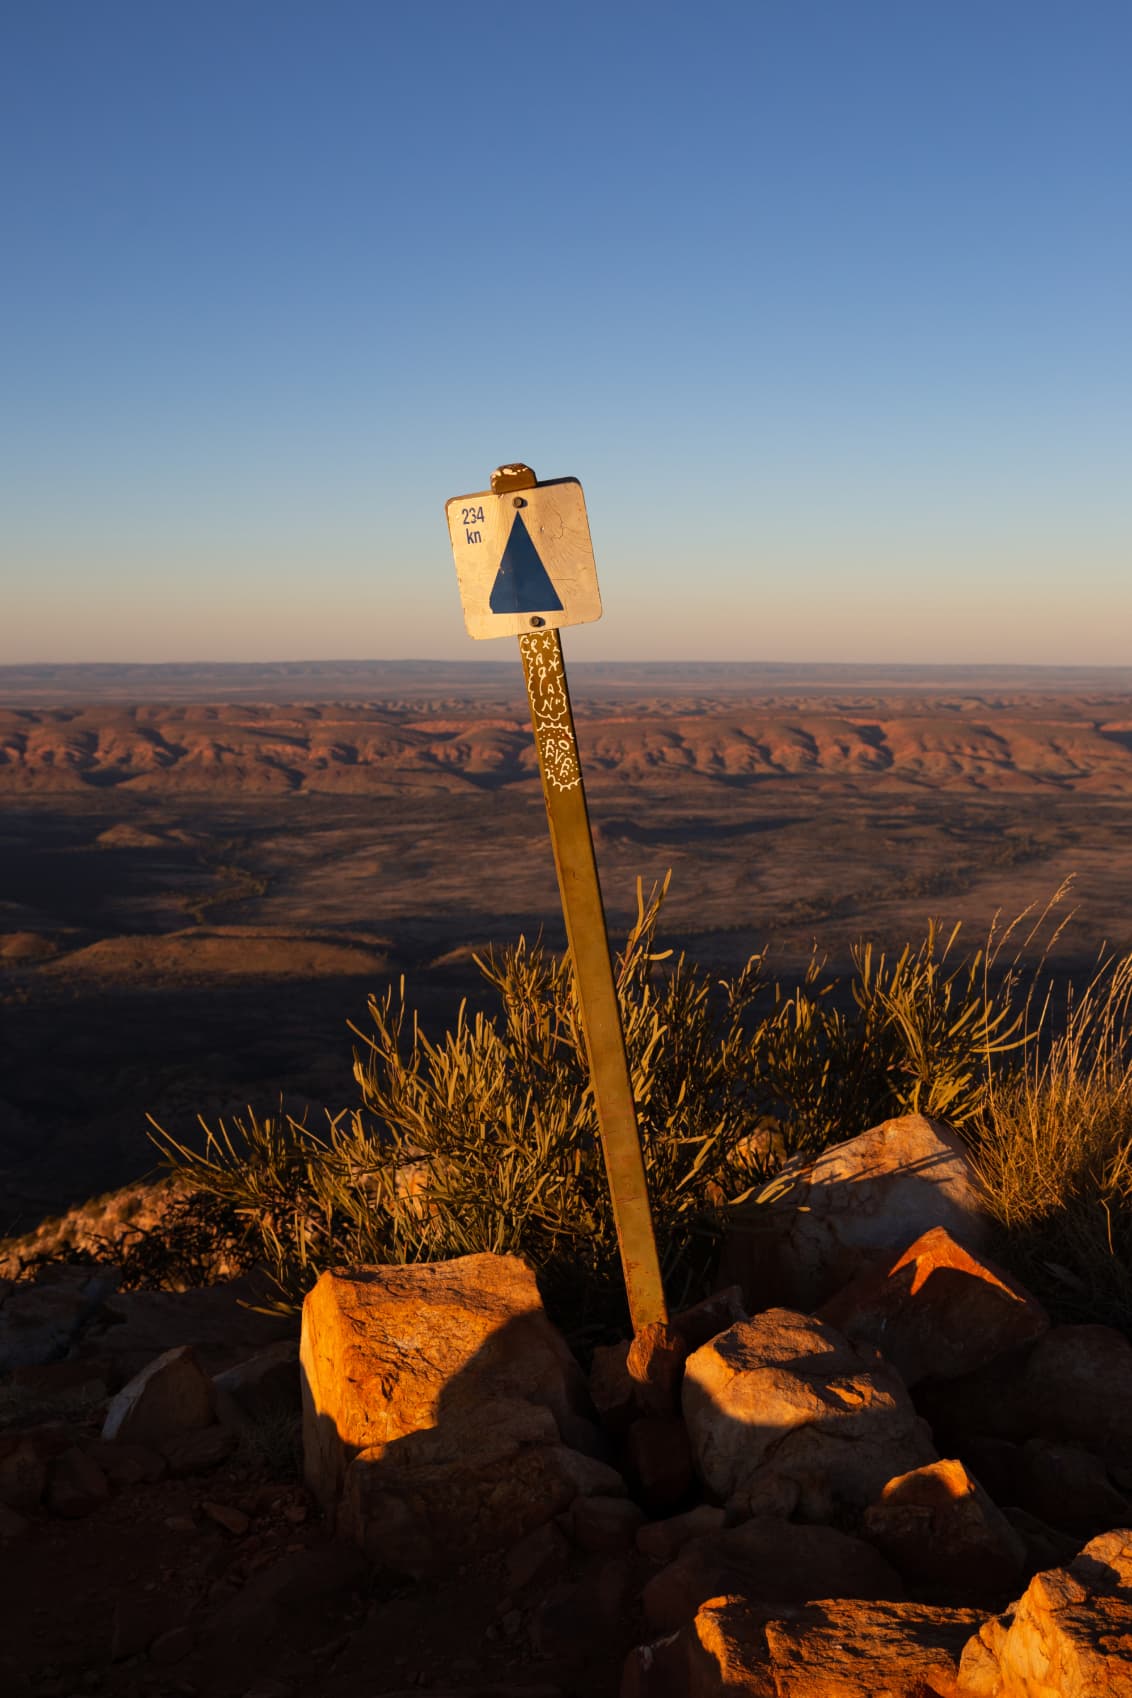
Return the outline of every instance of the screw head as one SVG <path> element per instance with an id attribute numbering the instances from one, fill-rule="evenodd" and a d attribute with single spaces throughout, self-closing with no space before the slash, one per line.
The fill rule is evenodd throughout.
<path id="1" fill-rule="evenodd" d="M 527 504 L 526 500 L 520 497 L 515 497 L 513 500 L 513 506 L 518 509 L 520 508 L 524 508 Z"/>
<path id="2" fill-rule="evenodd" d="M 545 619 L 537 615 L 531 617 L 529 623 L 532 628 L 541 628 L 545 626 Z"/>

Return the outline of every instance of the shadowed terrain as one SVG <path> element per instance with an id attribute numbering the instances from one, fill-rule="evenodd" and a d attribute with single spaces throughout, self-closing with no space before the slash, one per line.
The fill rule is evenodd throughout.
<path id="1" fill-rule="evenodd" d="M 402 972 L 430 1021 L 445 1022 L 478 983 L 471 953 L 525 931 L 561 943 L 561 923 L 535 756 L 517 664 L 381 667 L 382 696 L 361 697 L 366 669 L 162 669 L 163 679 L 103 668 L 0 671 L 0 1154 L 5 1234 L 149 1167 L 145 1112 L 178 1134 L 244 1104 L 353 1103 L 349 1020 L 364 1021 L 366 998 Z M 1132 674 L 852 674 L 846 669 L 589 667 L 570 668 L 593 824 L 614 941 L 635 910 L 635 878 L 651 883 L 674 869 L 663 939 L 704 961 L 731 968 L 768 943 L 778 972 L 798 974 L 814 941 L 837 963 L 861 935 L 897 949 L 935 914 L 961 919 L 973 946 L 994 917 L 1043 901 L 1071 874 L 1077 911 L 1058 961 L 1081 967 L 1103 942 L 1132 947 Z M 154 701 L 119 699 L 144 681 Z M 201 705 L 207 683 L 230 698 Z"/>

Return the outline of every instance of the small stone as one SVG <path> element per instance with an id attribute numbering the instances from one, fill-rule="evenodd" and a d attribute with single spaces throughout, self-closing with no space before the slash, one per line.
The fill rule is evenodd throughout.
<path id="1" fill-rule="evenodd" d="M 213 1501 L 205 1501 L 202 1506 L 203 1512 L 214 1522 L 236 1537 L 246 1534 L 250 1526 L 250 1517 L 241 1510 Z"/>
<path id="2" fill-rule="evenodd" d="M 180 1533 L 192 1533 L 196 1531 L 196 1523 L 192 1516 L 184 1515 L 174 1515 L 166 1518 L 164 1524 L 168 1530 Z"/>

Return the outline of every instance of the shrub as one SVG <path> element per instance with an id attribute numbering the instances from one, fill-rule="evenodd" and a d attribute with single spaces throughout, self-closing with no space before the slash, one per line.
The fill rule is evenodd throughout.
<path id="1" fill-rule="evenodd" d="M 158 1143 L 190 1193 L 211 1197 L 228 1231 L 236 1220 L 290 1304 L 298 1301 L 325 1265 L 442 1259 L 481 1250 L 522 1254 L 536 1267 L 550 1311 L 580 1344 L 625 1323 L 616 1243 L 570 961 L 522 939 L 477 961 L 497 1004 L 494 1014 L 459 1012 L 454 1026 L 435 1041 L 424 1033 L 401 985 L 372 1000 L 354 1061 L 362 1103 L 314 1129 L 283 1114 L 208 1127 L 199 1153 L 158 1130 Z M 840 985 L 815 955 L 800 986 L 789 991 L 767 979 L 765 957 L 756 954 L 733 978 L 718 979 L 655 945 L 667 880 L 646 899 L 638 882 L 638 913 L 615 971 L 666 1292 L 677 1307 L 708 1287 L 727 1202 L 752 1191 L 792 1154 L 806 1154 L 890 1115 L 918 1109 L 982 1127 L 995 1067 L 1011 1063 L 1033 1034 L 1017 970 L 996 971 L 1010 929 L 970 957 L 955 957 L 957 931 L 931 926 L 922 942 L 892 959 L 861 945 L 849 986 Z"/>

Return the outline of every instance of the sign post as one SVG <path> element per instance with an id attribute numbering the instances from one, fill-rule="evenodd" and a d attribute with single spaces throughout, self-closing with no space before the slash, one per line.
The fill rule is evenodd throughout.
<path id="1" fill-rule="evenodd" d="M 575 975 L 593 1090 L 633 1329 L 668 1320 L 637 1124 L 561 643 L 558 628 L 600 619 L 601 605 L 582 489 L 575 479 L 539 483 L 530 467 L 516 464 L 499 468 L 492 476 L 490 491 L 452 499 L 446 508 L 467 628 L 473 638 L 518 635 L 566 929 Z"/>

